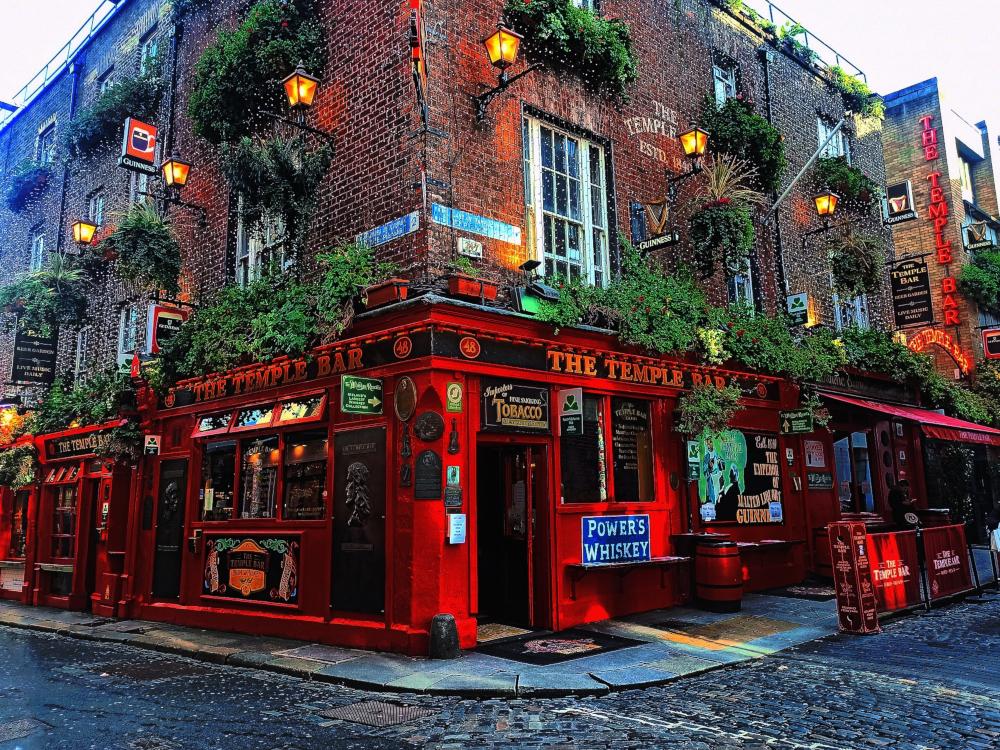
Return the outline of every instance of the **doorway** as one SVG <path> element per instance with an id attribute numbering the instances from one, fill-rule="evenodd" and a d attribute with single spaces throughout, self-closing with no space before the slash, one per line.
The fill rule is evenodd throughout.
<path id="1" fill-rule="evenodd" d="M 542 444 L 506 447 L 479 446 L 477 457 L 477 515 L 479 616 L 495 622 L 526 627 L 547 628 L 551 626 L 549 595 L 549 529 L 546 451 Z"/>

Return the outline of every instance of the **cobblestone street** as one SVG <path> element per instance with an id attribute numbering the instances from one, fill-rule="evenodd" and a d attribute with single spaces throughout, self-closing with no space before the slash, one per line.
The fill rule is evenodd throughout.
<path id="1" fill-rule="evenodd" d="M 136 748 L 247 749 L 392 748 L 425 747 L 446 750 L 487 747 L 604 748 L 664 748 L 672 750 L 748 750 L 761 747 L 834 749 L 867 748 L 986 750 L 1000 746 L 1000 677 L 990 656 L 1000 645 L 1000 600 L 984 604 L 960 603 L 926 616 L 913 616 L 888 623 L 882 635 L 866 638 L 834 637 L 655 688 L 622 692 L 599 698 L 476 701 L 444 697 L 368 693 L 262 671 L 206 664 L 118 645 L 85 642 L 59 635 L 1 629 L 3 653 L 0 748 Z M 342 711 L 373 700 L 416 709 L 410 717 L 375 713 L 369 724 L 403 721 L 382 727 L 346 721 Z"/>

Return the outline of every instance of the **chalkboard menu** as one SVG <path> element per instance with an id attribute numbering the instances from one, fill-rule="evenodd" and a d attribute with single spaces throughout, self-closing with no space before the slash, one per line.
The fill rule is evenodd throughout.
<path id="1" fill-rule="evenodd" d="M 611 401 L 611 440 L 615 502 L 653 501 L 652 478 L 652 445 L 648 402 L 634 399 L 613 397 Z"/>
<path id="2" fill-rule="evenodd" d="M 27 383 L 41 385 L 51 385 L 54 381 L 55 376 L 57 343 L 55 337 L 49 338 L 41 338 L 30 335 L 19 326 L 15 333 L 12 362 L 11 381 L 15 383 Z"/>

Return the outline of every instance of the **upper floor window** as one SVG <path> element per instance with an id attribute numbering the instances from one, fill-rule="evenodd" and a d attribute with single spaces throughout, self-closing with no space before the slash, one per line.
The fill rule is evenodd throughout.
<path id="1" fill-rule="evenodd" d="M 737 94 L 735 68 L 733 67 L 720 64 L 714 64 L 713 69 L 715 98 L 717 107 L 721 108 L 728 99 L 735 98 Z"/>
<path id="2" fill-rule="evenodd" d="M 841 301 L 837 295 L 833 294 L 835 321 L 837 330 L 852 326 L 866 329 L 870 327 L 867 299 L 867 295 L 862 295 L 851 301 Z"/>
<path id="3" fill-rule="evenodd" d="M 76 353 L 75 374 L 77 383 L 81 385 L 86 382 L 87 374 L 89 367 L 89 339 L 90 327 L 88 326 L 80 330 L 77 337 Z"/>
<path id="4" fill-rule="evenodd" d="M 99 190 L 92 194 L 89 201 L 89 205 L 88 216 L 89 220 L 99 227 L 103 225 L 105 196 L 103 190 Z"/>
<path id="5" fill-rule="evenodd" d="M 136 350 L 138 317 L 138 312 L 136 306 L 128 306 L 122 309 L 120 316 L 118 355 L 119 364 L 129 364 Z"/>
<path id="6" fill-rule="evenodd" d="M 36 155 L 36 161 L 40 164 L 45 165 L 53 161 L 55 155 L 56 135 L 54 123 L 44 128 L 39 134 L 37 138 Z"/>
<path id="7" fill-rule="evenodd" d="M 131 172 L 131 182 L 132 202 L 136 204 L 151 201 L 152 199 L 149 195 L 149 177 L 146 173 Z"/>
<path id="8" fill-rule="evenodd" d="M 590 9 L 596 13 L 600 11 L 601 0 L 573 0 L 574 7 Z"/>
<path id="9" fill-rule="evenodd" d="M 156 28 L 154 27 L 140 40 L 139 61 L 140 71 L 140 75 L 145 74 L 156 57 L 158 53 L 158 40 L 156 34 Z"/>
<path id="10" fill-rule="evenodd" d="M 32 232 L 31 239 L 31 247 L 30 270 L 35 271 L 41 269 L 44 263 L 45 257 L 45 233 L 44 228 L 38 228 Z"/>
<path id="11" fill-rule="evenodd" d="M 973 204 L 975 199 L 974 192 L 973 183 L 971 175 L 971 163 L 960 155 L 959 160 L 960 177 L 963 199 Z"/>
<path id="12" fill-rule="evenodd" d="M 103 73 L 97 79 L 100 94 L 104 93 L 113 85 L 114 79 L 114 68 L 112 65 Z"/>
<path id="13" fill-rule="evenodd" d="M 845 157 L 849 164 L 851 160 L 849 142 L 847 135 L 841 126 L 841 128 L 820 153 L 820 157 L 828 158 L 835 157 Z M 817 120 L 818 134 L 818 146 L 822 146 L 830 136 L 836 126 L 835 124 L 830 124 L 822 118 L 818 116 Z"/>
<path id="14" fill-rule="evenodd" d="M 263 271 L 276 264 L 283 269 L 285 265 L 285 256 L 283 244 L 283 228 L 280 219 L 264 219 L 262 228 L 248 228 L 240 221 L 237 234 L 237 250 L 236 279 L 239 284 L 245 286 L 259 277 Z"/>
<path id="15" fill-rule="evenodd" d="M 524 150 L 526 203 L 534 209 L 528 213 L 534 225 L 537 246 L 547 277 L 558 275 L 571 280 L 578 279 L 603 287 L 608 277 L 608 193 L 605 153 L 601 145 L 567 133 L 534 118 L 525 118 L 523 134 L 527 141 Z"/>
<path id="16" fill-rule="evenodd" d="M 731 279 L 728 284 L 728 298 L 730 303 L 742 303 L 753 307 L 754 303 L 752 284 L 752 273 L 749 263 L 744 268 Z"/>

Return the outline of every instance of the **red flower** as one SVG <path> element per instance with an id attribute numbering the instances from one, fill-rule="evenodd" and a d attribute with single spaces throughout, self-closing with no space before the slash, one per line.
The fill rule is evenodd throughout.
<path id="1" fill-rule="evenodd" d="M 648 313 L 650 312 L 650 308 L 648 307 L 646 307 L 645 310 L 646 313 Z"/>
<path id="2" fill-rule="evenodd" d="M 640 296 L 639 299 L 640 302 L 644 302 L 644 295 L 642 296 Z"/>
<path id="3" fill-rule="evenodd" d="M 636 311 L 637 307 L 635 306 L 634 305 L 631 309 L 631 311 Z"/>
<path id="4" fill-rule="evenodd" d="M 731 329 L 735 327 L 735 324 L 732 322 L 727 323 L 727 325 L 730 329 Z"/>
<path id="5" fill-rule="evenodd" d="M 741 94 L 737 94 L 736 97 L 737 100 L 742 100 L 742 96 Z"/>
<path id="6" fill-rule="evenodd" d="M 758 343 L 758 339 L 757 338 L 753 338 L 752 341 L 752 343 Z"/>
<path id="7" fill-rule="evenodd" d="M 745 331 L 744 329 L 741 329 L 737 331 L 737 335 L 738 337 L 742 337 L 744 335 Z"/>

